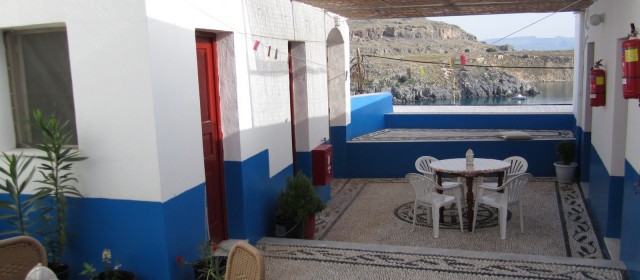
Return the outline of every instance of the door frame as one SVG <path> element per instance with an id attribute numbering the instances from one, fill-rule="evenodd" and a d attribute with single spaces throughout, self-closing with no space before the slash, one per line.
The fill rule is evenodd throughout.
<path id="1" fill-rule="evenodd" d="M 211 55 L 208 59 L 207 78 L 209 100 L 208 108 L 210 112 L 215 112 L 215 120 L 216 126 L 214 136 L 214 147 L 218 156 L 216 165 L 218 170 L 216 171 L 217 175 L 214 183 L 219 189 L 220 200 L 220 207 L 209 207 L 212 201 L 219 201 L 213 196 L 216 194 L 207 183 L 205 178 L 205 193 L 206 205 L 207 227 L 209 238 L 214 241 L 219 242 L 228 238 L 228 217 L 224 173 L 224 158 L 220 102 L 218 63 L 216 33 L 196 31 L 196 52 L 200 44 L 211 44 Z M 222 230 L 216 232 L 212 231 L 210 225 L 213 214 L 215 210 L 220 211 L 221 223 Z M 219 232 L 221 236 L 216 236 L 217 232 Z M 198 83 L 202 82 L 198 78 Z M 205 177 L 207 173 L 205 169 Z"/>

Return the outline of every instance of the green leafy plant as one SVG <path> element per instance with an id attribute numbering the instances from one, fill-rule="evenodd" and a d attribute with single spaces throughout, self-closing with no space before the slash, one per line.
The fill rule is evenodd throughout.
<path id="1" fill-rule="evenodd" d="M 91 264 L 87 263 L 83 263 L 83 271 L 79 274 L 85 276 L 89 279 L 108 280 L 118 280 L 133 279 L 135 278 L 133 273 L 125 270 L 121 270 L 122 265 L 118 262 L 113 263 L 112 258 L 111 249 L 105 248 L 102 253 L 103 271 L 97 273 L 97 269 Z"/>
<path id="2" fill-rule="evenodd" d="M 0 210 L 3 210 L 0 216 L 0 220 L 9 223 L 12 228 L 1 233 L 4 235 L 22 235 L 31 236 L 41 233 L 41 222 L 38 218 L 44 208 L 42 201 L 49 193 L 47 190 L 39 190 L 35 193 L 27 198 L 23 197 L 24 192 L 34 176 L 35 170 L 31 165 L 33 158 L 29 157 L 25 157 L 22 153 L 18 155 L 2 153 L 0 172 L 4 180 L 0 180 L 0 190 L 7 192 L 10 198 L 8 201 L 0 201 Z"/>
<path id="3" fill-rule="evenodd" d="M 208 241 L 200 244 L 199 248 L 200 258 L 194 262 L 190 262 L 179 256 L 175 259 L 179 264 L 192 266 L 196 275 L 196 280 L 219 280 L 224 279 L 226 266 L 227 257 L 229 253 L 227 249 L 212 241 Z"/>
<path id="4" fill-rule="evenodd" d="M 35 110 L 33 114 L 32 125 L 41 133 L 42 142 L 35 144 L 31 146 L 44 154 L 35 157 L 43 162 L 37 167 L 43 179 L 36 182 L 44 184 L 38 190 L 45 191 L 51 194 L 47 204 L 48 208 L 45 212 L 45 222 L 51 227 L 45 233 L 45 241 L 52 263 L 61 263 L 61 257 L 68 244 L 67 224 L 68 208 L 67 197 L 83 197 L 73 184 L 78 182 L 72 170 L 73 163 L 87 159 L 82 157 L 77 149 L 68 145 L 73 134 L 65 129 L 68 122 L 61 123 L 54 115 L 44 117 L 39 110 Z"/>
<path id="5" fill-rule="evenodd" d="M 559 142 L 556 146 L 556 151 L 562 164 L 566 165 L 570 165 L 573 160 L 574 160 L 575 150 L 575 142 L 571 141 L 561 141 L 563 142 Z"/>
<path id="6" fill-rule="evenodd" d="M 287 178 L 287 186 L 280 194 L 277 200 L 277 209 L 276 216 L 283 220 L 293 221 L 296 223 L 300 223 L 311 215 L 321 211 L 324 209 L 325 205 L 315 191 L 311 182 L 302 172 L 298 172 L 295 176 Z"/>

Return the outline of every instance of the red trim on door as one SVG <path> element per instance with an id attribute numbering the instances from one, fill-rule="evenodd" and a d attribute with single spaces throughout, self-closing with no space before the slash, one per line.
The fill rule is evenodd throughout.
<path id="1" fill-rule="evenodd" d="M 220 114 L 219 88 L 217 58 L 217 47 L 215 34 L 199 34 L 196 37 L 197 60 L 202 130 L 203 152 L 206 186 L 207 213 L 210 239 L 218 242 L 228 238 L 228 231 L 225 188 L 224 179 L 224 168 L 222 137 Z"/>
<path id="2" fill-rule="evenodd" d="M 290 104 L 291 126 L 292 150 L 292 154 L 293 162 L 292 162 L 294 174 L 296 174 L 298 170 L 297 166 L 296 155 L 296 143 L 295 130 L 296 132 L 295 125 L 295 118 L 294 87 L 293 64 L 292 45 L 290 41 L 288 44 L 288 55 L 289 77 Z"/>

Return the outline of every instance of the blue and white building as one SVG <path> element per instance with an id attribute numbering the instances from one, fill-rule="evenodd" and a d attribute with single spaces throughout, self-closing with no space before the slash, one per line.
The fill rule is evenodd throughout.
<path id="1" fill-rule="evenodd" d="M 349 97 L 349 29 L 343 17 L 296 1 L 280 0 L 209 1 L 141 0 L 113 1 L 85 0 L 47 1 L 25 0 L 0 0 L 0 28 L 5 38 L 0 46 L 0 152 L 35 154 L 24 144 L 33 141 L 25 120 L 31 110 L 38 108 L 71 119 L 78 149 L 90 159 L 76 164 L 77 187 L 85 197 L 73 200 L 72 242 L 64 257 L 76 276 L 84 262 L 99 263 L 102 248 L 111 248 L 114 258 L 143 279 L 188 279 L 192 272 L 175 261 L 177 256 L 195 260 L 199 243 L 208 239 L 247 239 L 252 242 L 273 234 L 275 198 L 297 169 L 311 176 L 312 164 L 311 151 L 328 139 L 333 144 L 335 177 L 369 176 L 354 166 L 362 155 L 373 152 L 349 145 L 351 137 L 403 122 L 401 114 L 394 114 L 388 95 L 372 95 L 369 100 Z M 633 239 L 640 234 L 637 214 L 640 210 L 639 178 L 640 162 L 640 130 L 634 126 L 640 115 L 638 100 L 625 100 L 622 95 L 621 42 L 627 38 L 630 23 L 640 24 L 640 0 L 616 0 L 614 5 L 602 0 L 596 1 L 585 11 L 577 14 L 573 113 L 558 118 L 576 132 L 582 186 L 588 186 L 590 207 L 598 227 L 611 244 L 619 244 L 621 257 L 634 279 L 640 279 L 640 244 Z M 605 106 L 590 108 L 588 94 L 590 64 L 603 58 L 607 93 Z M 329 185 L 319 185 L 316 189 L 325 200 L 329 200 Z M 409 172 L 410 163 L 393 165 L 397 174 Z M 604 15 L 599 25 L 588 22 L 592 15 Z M 538 173 L 547 176 L 545 168 Z"/>

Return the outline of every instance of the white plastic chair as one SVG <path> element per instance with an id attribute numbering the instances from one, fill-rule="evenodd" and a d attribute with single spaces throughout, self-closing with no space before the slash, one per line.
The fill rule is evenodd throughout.
<path id="1" fill-rule="evenodd" d="M 527 160 L 519 156 L 512 156 L 503 160 L 510 163 L 510 167 L 505 171 L 504 182 L 505 182 L 517 175 L 525 173 L 527 171 L 528 165 Z M 498 182 L 484 182 L 480 176 L 479 185 L 485 188 L 495 190 L 498 186 Z"/>
<path id="2" fill-rule="evenodd" d="M 26 280 L 58 280 L 58 279 L 53 271 L 47 267 L 42 265 L 41 263 L 38 263 L 35 267 L 30 270 L 25 279 Z"/>
<path id="3" fill-rule="evenodd" d="M 418 172 L 419 172 L 433 181 L 437 183 L 435 171 L 431 168 L 430 163 L 439 159 L 431 156 L 420 156 L 415 162 L 415 166 Z M 452 190 L 455 197 L 460 199 L 460 201 L 464 201 L 464 183 L 459 180 L 461 180 L 459 177 L 457 182 L 442 182 L 441 189 L 446 190 Z"/>
<path id="4" fill-rule="evenodd" d="M 463 232 L 462 211 L 459 197 L 451 196 L 437 193 L 435 190 L 442 189 L 438 184 L 431 179 L 423 175 L 415 173 L 408 173 L 405 177 L 413 188 L 416 194 L 413 211 L 414 216 L 413 219 L 413 225 L 412 232 L 415 228 L 415 224 L 417 215 L 417 208 L 419 204 L 427 207 L 431 207 L 431 213 L 430 217 L 433 225 L 433 234 L 434 238 L 439 238 L 439 223 L 440 213 L 439 209 L 444 206 L 449 206 L 454 202 L 457 204 L 458 216 L 461 232 Z"/>
<path id="5" fill-rule="evenodd" d="M 472 232 L 475 230 L 478 207 L 481 203 L 498 209 L 499 214 L 500 238 L 502 239 L 506 239 L 506 233 L 507 211 L 509 206 L 518 203 L 521 234 L 524 233 L 524 227 L 522 201 L 522 196 L 524 191 L 524 187 L 533 176 L 529 173 L 525 173 L 514 176 L 497 189 L 488 188 L 492 190 L 504 190 L 504 192 L 491 192 L 485 195 L 484 191 L 489 189 L 480 185 L 477 189 L 477 195 L 474 206 L 473 227 Z"/>

